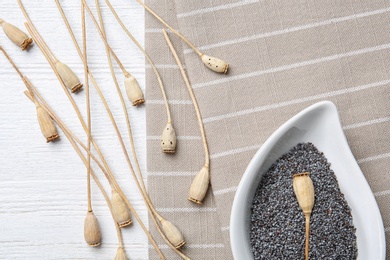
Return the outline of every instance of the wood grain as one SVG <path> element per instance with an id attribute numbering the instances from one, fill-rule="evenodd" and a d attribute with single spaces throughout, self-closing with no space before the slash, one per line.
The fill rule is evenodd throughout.
<path id="1" fill-rule="evenodd" d="M 83 223 L 87 208 L 86 181 L 86 169 L 62 133 L 60 142 L 47 144 L 40 132 L 33 105 L 23 94 L 24 84 L 4 57 L 0 56 L 0 168 L 0 259 L 113 259 L 117 249 L 116 235 L 112 219 L 102 196 L 94 183 L 92 187 L 92 201 L 95 213 L 101 225 L 103 239 L 101 248 L 89 248 L 83 240 Z M 24 73 L 40 91 L 58 114 L 81 139 L 86 141 L 86 137 L 52 70 L 37 47 L 33 46 L 28 52 L 23 52 L 9 41 L 1 30 L 0 35 L 0 43 Z M 143 220 L 147 223 L 147 211 L 132 179 L 112 126 L 96 92 L 91 87 L 92 132 L 124 190 Z M 28 12 L 38 30 L 59 59 L 71 67 L 82 80 L 83 78 L 83 66 L 67 32 L 54 1 L 23 1 Z M 90 67 L 108 100 L 114 115 L 123 134 L 125 143 L 129 144 L 123 113 L 110 74 L 104 47 L 91 21 L 87 16 L 88 59 Z M 145 84 L 145 69 L 143 56 L 123 32 L 111 14 L 104 1 L 100 1 L 110 43 L 127 68 L 137 79 L 144 90 Z M 115 8 L 130 30 L 140 42 L 144 45 L 144 11 L 135 1 L 119 0 L 113 3 Z M 148 259 L 147 239 L 136 222 L 132 227 L 122 230 L 128 256 L 132 259 Z M 142 171 L 146 171 L 145 154 L 145 118 L 144 107 L 134 108 L 128 103 L 134 133 Z M 16 1 L 0 1 L 1 18 L 24 30 L 24 18 Z M 80 44 L 81 42 L 80 1 L 60 1 Z M 85 116 L 85 93 L 81 92 L 74 98 Z M 123 78 L 115 63 L 119 82 L 123 87 Z M 104 180 L 101 173 L 97 171 L 98 175 Z M 109 186 L 104 181 L 107 192 Z M 92 7 L 94 1 L 88 1 Z"/>

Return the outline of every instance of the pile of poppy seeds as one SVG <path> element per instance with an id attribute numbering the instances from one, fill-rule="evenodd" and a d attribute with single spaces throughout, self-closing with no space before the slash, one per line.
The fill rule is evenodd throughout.
<path id="1" fill-rule="evenodd" d="M 339 188 L 336 176 L 330 168 L 330 164 L 321 152 L 311 143 L 300 143 L 276 161 L 264 175 L 255 194 L 251 208 L 250 231 L 250 241 L 255 259 L 304 259 L 305 237 L 305 219 L 294 193 L 292 183 L 293 175 L 302 172 L 309 172 L 314 185 L 315 195 L 315 200 L 310 222 L 310 238 L 309 259 L 357 259 L 356 230 L 352 221 L 351 210 Z"/>

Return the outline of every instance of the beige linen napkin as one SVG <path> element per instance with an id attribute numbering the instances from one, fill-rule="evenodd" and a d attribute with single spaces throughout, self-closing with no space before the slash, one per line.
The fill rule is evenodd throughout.
<path id="1" fill-rule="evenodd" d="M 158 65 L 165 84 L 173 115 L 173 122 L 178 135 L 178 149 L 176 155 L 165 155 L 160 152 L 159 140 L 166 118 L 161 94 L 151 69 L 147 68 L 147 89 L 146 93 L 148 184 L 152 198 L 160 212 L 182 229 L 187 241 L 184 251 L 193 259 L 232 259 L 229 235 L 230 210 L 238 183 L 249 161 L 264 141 L 283 123 L 296 113 L 317 101 L 330 100 L 336 103 L 350 147 L 367 179 L 380 207 L 385 227 L 390 229 L 390 144 L 389 136 L 390 122 L 390 2 L 381 0 L 365 0 L 347 1 L 325 0 L 282 1 L 268 0 L 192 0 L 188 1 L 148 0 L 148 4 L 204 52 L 228 61 L 231 65 L 228 76 L 214 73 L 201 64 L 197 56 L 174 35 L 170 35 L 185 65 L 201 109 L 211 154 L 211 189 L 203 206 L 197 206 L 187 201 L 188 191 L 192 179 L 203 163 L 203 151 L 194 109 L 178 69 L 163 38 L 159 22 L 146 12 L 146 49 Z M 162 247 L 168 259 L 177 259 L 170 249 Z M 155 259 L 156 255 L 151 249 L 150 258 Z M 390 257 L 390 243 L 386 255 Z"/>

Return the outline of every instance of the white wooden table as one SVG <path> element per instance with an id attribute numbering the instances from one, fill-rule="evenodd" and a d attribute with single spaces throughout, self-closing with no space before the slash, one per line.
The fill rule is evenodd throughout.
<path id="1" fill-rule="evenodd" d="M 35 106 L 22 94 L 25 89 L 23 83 L 3 55 L 0 55 L 0 245 L 0 259 L 113 259 L 118 245 L 112 219 L 101 193 L 93 183 L 92 190 L 93 207 L 101 226 L 103 238 L 102 245 L 98 248 L 91 248 L 86 245 L 83 236 L 83 224 L 87 209 L 86 190 L 86 169 L 61 131 L 61 141 L 47 144 L 40 132 L 36 117 Z M 86 138 L 72 108 L 52 70 L 36 44 L 27 52 L 23 52 L 9 41 L 1 30 L 0 35 L 0 43 L 8 52 L 22 71 L 40 91 L 53 108 L 68 125 L 82 140 Z M 131 177 L 117 138 L 96 92 L 91 88 L 93 135 L 102 149 L 119 182 L 143 220 L 147 223 L 147 212 Z M 69 65 L 84 82 L 83 67 L 60 15 L 53 0 L 33 1 L 23 0 L 24 4 L 37 28 L 59 60 Z M 88 59 L 90 67 L 102 89 L 117 119 L 127 145 L 129 144 L 123 113 L 111 77 L 103 44 L 87 14 Z M 145 88 L 145 73 L 144 58 L 115 21 L 104 1 L 100 0 L 109 40 L 117 54 L 131 73 L 137 78 L 141 86 Z M 135 37 L 143 44 L 144 40 L 144 11 L 135 1 L 117 0 L 112 1 L 119 14 Z M 147 239 L 137 222 L 132 227 L 122 230 L 128 256 L 132 259 L 148 259 Z M 128 104 L 133 128 L 139 158 L 143 172 L 146 172 L 145 112 L 144 108 L 134 108 Z M 25 20 L 15 0 L 0 1 L 0 17 L 16 25 L 26 31 L 23 24 Z M 64 10 L 80 44 L 81 37 L 80 1 L 67 1 L 61 0 Z M 85 90 L 74 97 L 85 117 Z M 119 82 L 123 88 L 123 77 L 115 64 Z M 94 6 L 94 1 L 89 1 L 90 6 Z M 104 179 L 99 170 L 100 180 Z M 105 181 L 107 192 L 109 187 Z"/>

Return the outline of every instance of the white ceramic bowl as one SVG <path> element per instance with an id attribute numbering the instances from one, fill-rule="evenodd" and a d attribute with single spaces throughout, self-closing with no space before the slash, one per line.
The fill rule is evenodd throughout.
<path id="1" fill-rule="evenodd" d="M 253 259 L 249 237 L 250 209 L 254 195 L 262 176 L 275 161 L 297 144 L 303 142 L 312 142 L 327 158 L 338 179 L 339 185 L 352 211 L 353 221 L 357 233 L 358 260 L 380 260 L 385 259 L 385 239 L 382 219 L 375 199 L 366 180 L 350 150 L 341 126 L 335 105 L 329 101 L 323 101 L 310 106 L 294 116 L 273 133 L 257 152 L 249 164 L 242 178 L 237 190 L 233 204 L 230 225 L 230 231 L 231 243 L 234 259 L 238 260 Z"/>

